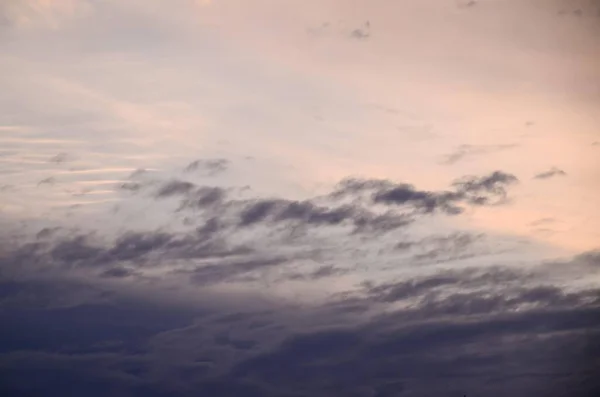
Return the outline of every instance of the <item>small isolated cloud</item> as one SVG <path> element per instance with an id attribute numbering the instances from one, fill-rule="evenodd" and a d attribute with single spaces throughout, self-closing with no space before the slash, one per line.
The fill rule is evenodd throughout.
<path id="1" fill-rule="evenodd" d="M 565 171 L 556 167 L 554 167 L 549 170 L 539 173 L 534 176 L 534 179 L 548 179 L 553 177 L 562 176 L 566 176 L 567 174 Z"/>
<path id="2" fill-rule="evenodd" d="M 457 6 L 460 8 L 471 8 L 479 4 L 479 2 L 475 0 L 460 0 L 457 2 Z"/>
<path id="3" fill-rule="evenodd" d="M 67 153 L 61 152 L 50 158 L 49 161 L 51 163 L 57 164 L 61 164 L 68 161 L 72 159 L 72 157 Z"/>
<path id="4" fill-rule="evenodd" d="M 57 182 L 56 178 L 52 177 L 48 177 L 39 181 L 37 184 L 38 187 L 44 185 L 53 185 L 57 183 Z"/>
<path id="5" fill-rule="evenodd" d="M 361 40 L 368 39 L 371 35 L 371 25 L 369 21 L 366 21 L 362 27 L 353 29 L 350 33 L 350 37 L 354 39 Z"/>

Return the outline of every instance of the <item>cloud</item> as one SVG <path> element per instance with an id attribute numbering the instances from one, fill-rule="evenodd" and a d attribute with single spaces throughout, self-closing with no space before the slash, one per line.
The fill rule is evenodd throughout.
<path id="1" fill-rule="evenodd" d="M 506 187 L 518 183 L 518 178 L 511 174 L 500 171 L 495 171 L 490 174 L 482 177 L 468 176 L 456 180 L 453 184 L 462 198 L 471 204 L 476 205 L 488 205 L 502 203 L 506 199 L 507 195 Z"/>
<path id="2" fill-rule="evenodd" d="M 412 206 L 419 211 L 429 213 L 440 211 L 454 215 L 463 211 L 459 204 L 465 203 L 473 205 L 487 205 L 500 203 L 507 197 L 506 186 L 516 183 L 518 179 L 513 175 L 500 171 L 496 171 L 488 175 L 480 177 L 468 176 L 461 178 L 453 183 L 454 191 L 431 192 L 419 190 L 408 184 L 396 184 L 383 180 L 369 180 L 349 179 L 342 182 L 336 191 L 332 192 L 332 197 L 345 197 L 350 194 L 354 195 L 366 192 L 371 192 L 371 199 L 375 204 L 396 205 L 405 205 Z"/>
<path id="3" fill-rule="evenodd" d="M 19 1 L 9 0 L 3 2 L 0 6 L 0 20 L 10 27 L 21 29 L 43 28 L 48 29 L 58 29 L 66 23 L 75 19 L 84 17 L 90 14 L 93 8 L 89 1 L 81 0 L 25 0 Z"/>
<path id="4" fill-rule="evenodd" d="M 226 190 L 220 187 L 204 187 L 199 187 L 187 194 L 182 203 L 182 208 L 195 209 L 211 208 L 212 207 L 224 204 L 227 194 Z"/>
<path id="5" fill-rule="evenodd" d="M 380 244 L 380 249 L 387 247 L 393 252 L 409 251 L 411 263 L 441 263 L 488 253 L 492 249 L 479 245 L 484 236 L 467 233 L 452 233 L 399 242 L 390 237 L 435 213 L 457 215 L 467 206 L 494 205 L 502 202 L 507 195 L 507 187 L 518 180 L 513 175 L 498 171 L 481 177 L 467 176 L 454 182 L 452 191 L 424 191 L 407 184 L 375 179 L 345 179 L 328 194 L 303 200 L 279 198 L 245 198 L 235 196 L 232 188 L 204 186 L 176 179 L 164 181 L 140 181 L 136 191 L 142 192 L 150 185 L 149 198 L 160 200 L 169 199 L 178 203 L 177 213 L 184 211 L 191 220 L 185 228 L 178 231 L 125 232 L 113 239 L 103 239 L 88 233 L 74 233 L 59 229 L 40 230 L 36 243 L 26 243 L 16 248 L 3 260 L 7 267 L 17 271 L 21 267 L 81 271 L 107 278 L 128 278 L 137 279 L 166 261 L 174 272 L 202 284 L 221 283 L 236 280 L 238 276 L 269 268 L 268 264 L 281 263 L 280 267 L 291 266 L 299 256 L 296 246 L 303 247 L 306 258 L 318 259 L 315 253 L 323 248 L 334 256 L 343 240 L 338 240 L 341 232 L 348 244 Z M 290 279 L 317 279 L 344 273 L 344 269 L 326 266 L 320 269 L 285 270 Z M 185 261 L 204 261 L 200 267 L 197 262 L 185 268 Z"/>
<path id="6" fill-rule="evenodd" d="M 476 232 L 452 232 L 406 238 L 405 232 L 420 221 L 438 215 L 458 215 L 464 208 L 498 204 L 507 199 L 509 187 L 519 181 L 513 174 L 497 171 L 481 176 L 466 176 L 454 181 L 447 190 L 424 190 L 406 183 L 380 179 L 345 179 L 323 195 L 298 200 L 257 195 L 233 187 L 205 186 L 181 179 L 160 179 L 157 175 L 132 175 L 130 191 L 162 205 L 175 204 L 173 212 L 193 218 L 193 227 L 159 228 L 153 231 L 126 231 L 111 240 L 89 233 L 56 229 L 6 252 L 1 258 L 0 310 L 0 322 L 13 324 L 18 333 L 0 332 L 0 368 L 10 375 L 0 391 L 38 396 L 50 389 L 61 394 L 70 381 L 74 390 L 87 395 L 116 391 L 125 397 L 144 395 L 194 396 L 200 394 L 315 397 L 328 394 L 392 396 L 438 394 L 443 390 L 494 396 L 494 378 L 506 376 L 505 384 L 517 391 L 521 378 L 541 389 L 543 381 L 526 371 L 546 372 L 545 363 L 567 357 L 574 363 L 568 377 L 594 383 L 587 371 L 597 364 L 576 366 L 576 361 L 590 359 L 584 352 L 573 353 L 574 346 L 588 341 L 579 335 L 597 327 L 598 292 L 584 289 L 570 290 L 556 281 L 557 269 L 544 264 L 525 270 L 511 265 L 468 265 L 456 270 L 442 265 L 447 261 L 481 254 L 488 237 Z M 285 299 L 259 297 L 257 286 L 291 291 L 288 296 L 325 282 L 332 284 L 332 290 L 304 305 Z M 594 251 L 572 259 L 579 272 L 598 268 Z M 378 266 L 389 263 L 399 268 L 380 278 Z M 85 279 L 90 288 L 65 282 L 68 277 Z M 523 358 L 518 351 L 538 347 L 537 355 Z M 36 386 L 29 389 L 25 378 L 35 376 Z M 370 271 L 360 274 L 361 255 Z M 38 274 L 47 274 L 46 279 L 31 281 Z M 551 351 L 548 346 L 561 346 L 561 352 Z M 257 292 L 237 295 L 237 289 Z M 507 356 L 516 366 L 506 366 Z M 177 300 L 186 294 L 196 298 Z M 497 349 L 500 340 L 505 350 Z"/>
<path id="7" fill-rule="evenodd" d="M 400 395 L 435 395 L 442 394 L 499 396 L 508 391 L 513 395 L 526 396 L 533 391 L 547 395 L 558 396 L 567 389 L 575 395 L 587 395 L 600 386 L 592 375 L 597 368 L 591 351 L 577 347 L 581 342 L 597 346 L 599 334 L 595 330 L 583 337 L 580 331 L 598 322 L 598 309 L 586 309 L 534 311 L 506 316 L 487 316 L 469 321 L 432 319 L 421 323 L 405 324 L 400 321 L 390 330 L 385 321 L 368 323 L 363 327 L 352 327 L 301 334 L 291 337 L 272 351 L 238 364 L 232 373 L 232 378 L 250 379 L 286 390 L 301 388 L 308 395 L 320 395 L 334 389 L 338 395 L 347 395 L 359 391 L 369 395 L 389 390 Z M 501 387 L 494 381 L 502 378 Z"/>
<path id="8" fill-rule="evenodd" d="M 550 170 L 536 174 L 533 179 L 547 179 L 558 176 L 566 176 L 567 174 L 566 172 L 558 168 L 554 167 L 550 169 Z"/>
<path id="9" fill-rule="evenodd" d="M 104 271 L 101 275 L 102 277 L 113 278 L 125 278 L 130 276 L 134 274 L 135 273 L 131 270 L 123 267 L 115 267 Z"/>
<path id="10" fill-rule="evenodd" d="M 358 29 L 354 29 L 350 34 L 350 37 L 354 39 L 361 40 L 362 40 L 366 39 L 370 37 L 370 32 L 367 30 L 360 28 L 356 28 Z"/>
<path id="11" fill-rule="evenodd" d="M 534 221 L 530 223 L 530 226 L 534 227 L 539 226 L 556 223 L 558 221 L 557 220 L 551 217 L 547 217 L 545 218 L 541 218 Z"/>
<path id="12" fill-rule="evenodd" d="M 209 176 L 213 176 L 225 172 L 229 168 L 230 164 L 229 160 L 223 159 L 209 159 L 205 160 L 197 160 L 192 162 L 185 167 L 184 171 L 188 173 L 200 173 Z"/>
<path id="13" fill-rule="evenodd" d="M 519 181 L 515 176 L 501 171 L 497 171 L 481 177 L 467 176 L 452 183 L 453 190 L 441 191 L 428 191 L 420 190 L 409 184 L 375 179 L 346 179 L 340 182 L 326 196 L 297 200 L 282 198 L 242 198 L 233 194 L 240 189 L 197 185 L 192 182 L 175 179 L 165 181 L 135 182 L 133 186 L 122 186 L 123 190 L 141 192 L 147 186 L 153 186 L 153 197 L 157 199 L 174 199 L 179 201 L 179 211 L 196 211 L 208 215 L 223 228 L 232 232 L 259 226 L 274 228 L 278 225 L 292 225 L 296 233 L 304 233 L 313 229 L 326 227 L 335 228 L 351 228 L 354 233 L 374 234 L 385 233 L 408 226 L 421 215 L 439 213 L 454 215 L 460 214 L 466 206 L 501 205 L 507 198 L 507 187 Z"/>
<path id="14" fill-rule="evenodd" d="M 166 301 L 159 296 L 165 292 L 153 284 L 148 296 L 127 297 L 121 293 L 101 294 L 65 307 L 43 307 L 47 297 L 72 294 L 82 297 L 86 289 L 50 280 L 31 285 L 22 281 L 0 284 L 0 302 L 27 291 L 39 295 L 33 308 L 25 311 L 23 299 L 10 311 L 0 310 L 0 321 L 12 327 L 0 333 L 0 391 L 14 395 L 43 396 L 49 389 L 61 394 L 71 390 L 91 396 L 117 391 L 123 396 L 158 395 L 185 397 L 212 392 L 222 395 L 291 396 L 322 396 L 336 389 L 336 395 L 436 395 L 444 391 L 470 395 L 500 396 L 507 391 L 516 396 L 526 396 L 533 392 L 558 397 L 566 390 L 573 395 L 589 395 L 598 389 L 596 353 L 600 347 L 600 295 L 594 290 L 571 291 L 543 280 L 553 268 L 543 264 L 529 271 L 519 267 L 467 268 L 459 270 L 432 270 L 429 275 L 364 286 L 351 296 L 316 307 L 294 310 L 286 305 L 276 305 L 267 310 L 224 311 L 215 299 L 198 302 L 203 307 Z M 281 265 L 291 257 L 254 258 L 190 269 L 200 284 Z M 127 252 L 147 252 L 145 245 L 154 238 L 124 237 L 118 245 Z M 594 251 L 571 259 L 572 263 L 600 263 Z M 323 266 L 311 273 L 317 278 L 336 272 L 335 267 Z M 352 321 L 338 322 L 339 316 L 351 316 Z M 378 313 L 370 317 L 362 315 L 367 309 Z M 159 238 L 157 245 L 173 243 Z M 250 302 L 237 302 L 241 310 Z M 380 304 L 389 310 L 377 310 Z M 30 387 L 32 376 L 37 381 Z"/>
<path id="15" fill-rule="evenodd" d="M 301 226 L 313 227 L 324 226 L 336 226 L 346 224 L 354 226 L 357 231 L 361 230 L 366 231 L 389 230 L 407 225 L 411 221 L 407 217 L 390 213 L 378 215 L 366 209 L 357 206 L 349 205 L 336 206 L 332 208 L 314 204 L 309 201 L 295 201 L 278 199 L 280 200 L 257 200 L 246 204 L 239 215 L 240 226 L 245 227 L 263 223 L 295 223 Z"/>
<path id="16" fill-rule="evenodd" d="M 371 25 L 370 21 L 365 21 L 361 26 L 350 28 L 348 26 L 344 26 L 343 22 L 339 21 L 336 23 L 324 22 L 317 26 L 311 27 L 306 30 L 308 34 L 315 37 L 321 37 L 334 34 L 336 28 L 342 31 L 345 37 L 354 40 L 368 40 L 371 36 Z"/>
<path id="17" fill-rule="evenodd" d="M 67 153 L 63 152 L 61 152 L 52 157 L 48 160 L 50 163 L 59 164 L 72 160 L 72 156 Z"/>
<path id="18" fill-rule="evenodd" d="M 195 187 L 194 183 L 183 181 L 178 180 L 175 180 L 164 183 L 156 193 L 156 198 L 162 198 L 179 195 L 184 195 L 191 192 Z"/>
<path id="19" fill-rule="evenodd" d="M 281 258 L 262 258 L 235 260 L 228 262 L 222 262 L 215 264 L 200 266 L 189 272 L 191 275 L 191 281 L 197 285 L 205 285 L 223 282 L 236 276 L 271 267 L 281 265 L 290 260 L 290 258 Z"/>
<path id="20" fill-rule="evenodd" d="M 472 267 L 461 270 L 442 270 L 426 276 L 422 276 L 407 280 L 401 280 L 397 282 L 389 282 L 382 284 L 365 283 L 363 291 L 351 298 L 359 297 L 368 301 L 389 303 L 404 300 L 415 300 L 426 299 L 423 303 L 429 305 L 435 302 L 442 303 L 458 291 L 461 293 L 453 296 L 460 297 L 462 293 L 474 297 L 482 295 L 481 287 L 488 288 L 488 293 L 492 294 L 500 292 L 499 298 L 508 297 L 511 289 L 520 293 L 523 289 L 525 284 L 535 279 L 534 275 L 521 271 L 498 266 L 483 269 Z M 438 292 L 445 292 L 440 296 Z"/>
<path id="21" fill-rule="evenodd" d="M 446 155 L 442 161 L 442 164 L 451 165 L 466 159 L 470 157 L 481 156 L 512 149 L 519 145 L 513 144 L 502 144 L 500 145 L 462 145 L 457 148 L 456 151 L 450 154 Z"/>
<path id="22" fill-rule="evenodd" d="M 57 182 L 56 178 L 52 177 L 48 177 L 39 181 L 37 184 L 38 187 L 44 185 L 53 185 L 57 183 Z"/>
<path id="23" fill-rule="evenodd" d="M 479 2 L 474 0 L 462 0 L 456 3 L 459 8 L 470 8 L 474 7 L 479 4 Z"/>

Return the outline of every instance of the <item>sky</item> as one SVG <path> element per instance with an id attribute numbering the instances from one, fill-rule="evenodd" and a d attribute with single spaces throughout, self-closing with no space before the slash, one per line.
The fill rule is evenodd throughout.
<path id="1" fill-rule="evenodd" d="M 0 394 L 10 396 L 78 395 L 101 396 L 298 396 L 594 396 L 600 392 L 595 374 L 600 370 L 600 123 L 600 2 L 594 0 L 6 0 L 0 2 L 0 322 Z"/>

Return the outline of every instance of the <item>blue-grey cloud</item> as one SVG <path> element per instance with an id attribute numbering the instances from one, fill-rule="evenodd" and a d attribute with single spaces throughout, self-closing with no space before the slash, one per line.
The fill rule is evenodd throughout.
<path id="1" fill-rule="evenodd" d="M 341 325 L 332 320 L 337 314 L 350 313 L 351 297 L 341 300 L 347 305 L 324 305 L 322 314 L 311 313 L 299 324 L 288 323 L 275 311 L 220 313 L 217 302 L 204 302 L 205 309 L 170 304 L 158 305 L 113 294 L 100 294 L 87 301 L 54 307 L 45 305 L 49 298 L 72 293 L 83 296 L 86 289 L 69 283 L 28 285 L 24 280 L 0 283 L 0 303 L 26 292 L 40 297 L 0 306 L 0 320 L 12 327 L 0 333 L 0 391 L 8 395 L 43 396 L 49 389 L 66 396 L 71 391 L 99 397 L 118 390 L 122 396 L 161 395 L 184 397 L 213 392 L 228 396 L 325 396 L 335 390 L 336 395 L 431 395 L 449 391 L 461 394 L 499 396 L 508 391 L 519 397 L 533 392 L 556 397 L 564 395 L 588 396 L 600 389 L 595 376 L 600 364 L 595 356 L 600 346 L 600 303 L 598 291 L 571 292 L 554 285 L 535 284 L 535 276 L 526 271 L 502 266 L 490 269 L 443 271 L 393 283 L 363 286 L 362 295 L 365 308 L 412 299 L 417 303 L 367 319 Z M 238 262 L 225 266 L 235 274 L 260 266 L 277 266 L 279 258 L 267 262 Z M 595 251 L 571 259 L 573 264 L 600 262 Z"/>
<path id="2" fill-rule="evenodd" d="M 370 193 L 371 201 L 377 204 L 411 206 L 420 211 L 430 213 L 439 211 L 449 214 L 459 214 L 464 209 L 460 206 L 465 204 L 474 205 L 488 205 L 501 203 L 507 196 L 506 187 L 519 181 L 514 175 L 499 171 L 495 171 L 490 174 L 482 177 L 466 176 L 452 183 L 454 190 L 437 192 L 419 190 L 409 184 L 397 184 L 384 180 L 371 180 L 349 179 L 342 182 L 336 191 L 332 192 L 332 197 L 346 197 L 350 195 L 357 195 L 365 192 Z"/>

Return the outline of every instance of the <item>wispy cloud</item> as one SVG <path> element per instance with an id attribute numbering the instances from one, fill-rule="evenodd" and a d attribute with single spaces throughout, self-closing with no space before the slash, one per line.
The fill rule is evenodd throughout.
<path id="1" fill-rule="evenodd" d="M 89 15 L 93 8 L 93 3 L 85 0 L 24 0 L 22 1 L 7 1 L 0 5 L 0 19 L 9 26 L 21 29 L 43 28 L 56 30 L 60 28 L 66 23 L 71 20 Z"/>
<path id="2" fill-rule="evenodd" d="M 442 161 L 443 164 L 449 165 L 454 164 L 460 161 L 465 160 L 471 157 L 482 156 L 511 149 L 518 147 L 518 144 L 503 144 L 501 145 L 463 145 L 459 146 L 455 152 L 450 154 L 446 155 Z"/>
<path id="3" fill-rule="evenodd" d="M 535 175 L 533 179 L 548 179 L 553 177 L 562 176 L 566 176 L 567 174 L 565 171 L 556 167 L 553 167 L 547 171 L 542 172 Z"/>

